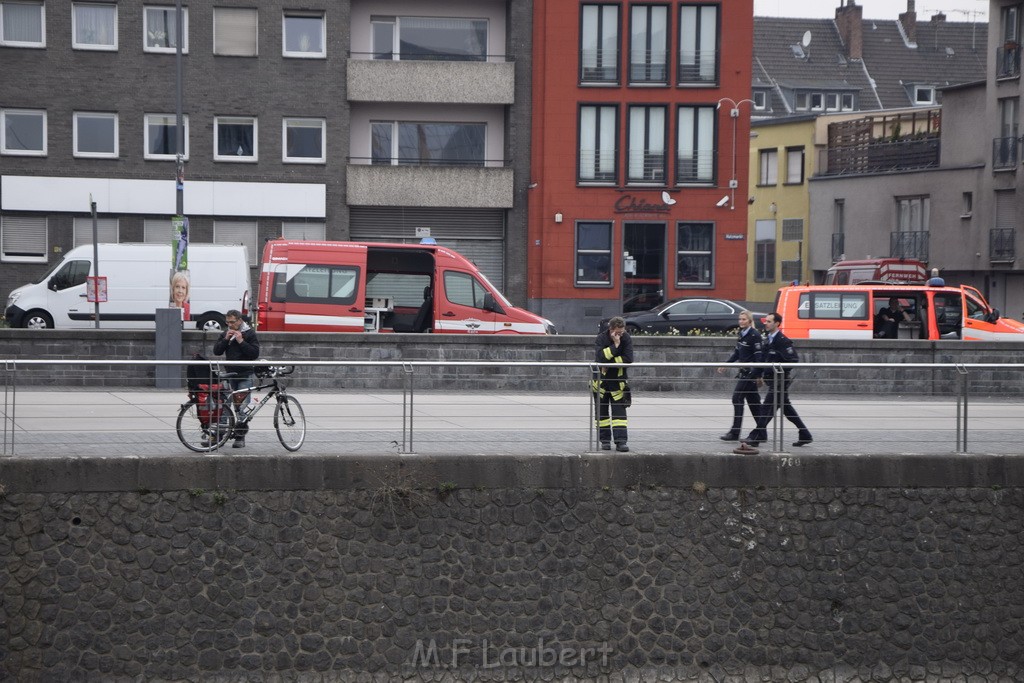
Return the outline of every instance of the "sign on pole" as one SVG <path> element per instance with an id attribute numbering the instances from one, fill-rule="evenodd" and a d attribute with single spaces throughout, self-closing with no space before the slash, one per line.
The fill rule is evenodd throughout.
<path id="1" fill-rule="evenodd" d="M 170 307 L 182 309 L 182 320 L 190 320 L 190 275 L 188 265 L 189 221 L 187 217 L 181 215 L 172 217 L 172 259 L 169 284 L 170 288 L 169 297 L 169 303 Z"/>

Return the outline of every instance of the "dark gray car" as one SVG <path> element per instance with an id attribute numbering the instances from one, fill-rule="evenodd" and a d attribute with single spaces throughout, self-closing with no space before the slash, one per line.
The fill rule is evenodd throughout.
<path id="1" fill-rule="evenodd" d="M 690 297 L 667 302 L 647 311 L 628 313 L 624 317 L 628 330 L 632 333 L 640 332 L 665 334 L 670 333 L 686 334 L 693 330 L 707 330 L 713 332 L 727 332 L 738 327 L 737 317 L 740 311 L 745 310 L 740 304 L 729 300 L 695 297 Z M 751 311 L 755 325 L 760 326 L 760 320 L 767 313 Z M 607 321 L 602 321 L 603 328 Z"/>

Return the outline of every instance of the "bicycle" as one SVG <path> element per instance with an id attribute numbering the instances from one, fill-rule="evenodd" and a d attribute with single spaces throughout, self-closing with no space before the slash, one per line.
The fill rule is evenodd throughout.
<path id="1" fill-rule="evenodd" d="M 227 389 L 228 384 L 223 381 L 212 385 L 200 384 L 189 393 L 189 401 L 181 405 L 176 422 L 176 430 L 181 443 L 194 452 L 211 452 L 221 447 L 234 436 L 239 425 L 248 425 L 259 411 L 272 399 L 276 400 L 274 415 L 274 426 L 279 440 L 286 450 L 296 452 L 304 442 L 306 425 L 303 409 L 297 399 L 288 393 L 277 378 L 294 373 L 294 366 L 264 366 L 256 369 L 257 385 L 249 388 L 232 391 Z M 253 406 L 236 406 L 234 399 L 236 394 L 246 394 L 266 390 L 266 395 Z M 216 373 L 215 379 L 226 380 L 235 376 L 230 373 Z"/>

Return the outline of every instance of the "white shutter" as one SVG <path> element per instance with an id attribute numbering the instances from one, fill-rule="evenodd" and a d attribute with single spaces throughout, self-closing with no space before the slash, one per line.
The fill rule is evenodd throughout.
<path id="1" fill-rule="evenodd" d="M 3 261 L 12 262 L 47 262 L 47 219 L 43 217 L 30 217 L 2 216 L 0 220 L 0 257 Z"/>
<path id="2" fill-rule="evenodd" d="M 146 219 L 144 222 L 144 242 L 149 243 L 154 243 L 171 244 L 173 240 L 173 233 L 171 219 Z"/>
<path id="3" fill-rule="evenodd" d="M 214 9 L 214 51 L 216 55 L 237 56 L 256 56 L 258 47 L 257 41 L 258 19 L 257 9 L 219 7 Z"/>
<path id="4" fill-rule="evenodd" d="M 73 247 L 81 246 L 93 243 L 93 222 L 91 217 L 74 219 L 73 234 Z M 96 223 L 97 228 L 96 233 L 98 243 L 118 243 L 118 218 L 97 218 Z"/>
<path id="5" fill-rule="evenodd" d="M 282 222 L 281 236 L 285 239 L 296 240 L 324 240 L 326 232 L 325 223 L 319 222 Z"/>
<path id="6" fill-rule="evenodd" d="M 257 243 L 257 225 L 255 221 L 214 221 L 214 243 L 225 245 L 243 245 L 247 247 L 249 263 L 250 266 L 255 266 L 260 253 Z"/>

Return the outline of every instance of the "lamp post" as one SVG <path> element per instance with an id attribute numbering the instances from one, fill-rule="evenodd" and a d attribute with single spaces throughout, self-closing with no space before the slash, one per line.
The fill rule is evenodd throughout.
<path id="1" fill-rule="evenodd" d="M 749 99 L 743 99 L 738 102 L 728 97 L 724 97 L 719 99 L 716 105 L 716 110 L 720 109 L 723 103 L 728 103 L 731 105 L 730 112 L 730 117 L 732 120 L 732 169 L 731 178 L 729 183 L 730 193 L 730 210 L 735 210 L 735 191 L 738 186 L 738 181 L 736 176 L 737 156 L 736 135 L 737 137 L 737 120 L 739 117 L 739 107 L 744 103 L 754 104 L 753 100 Z"/>

